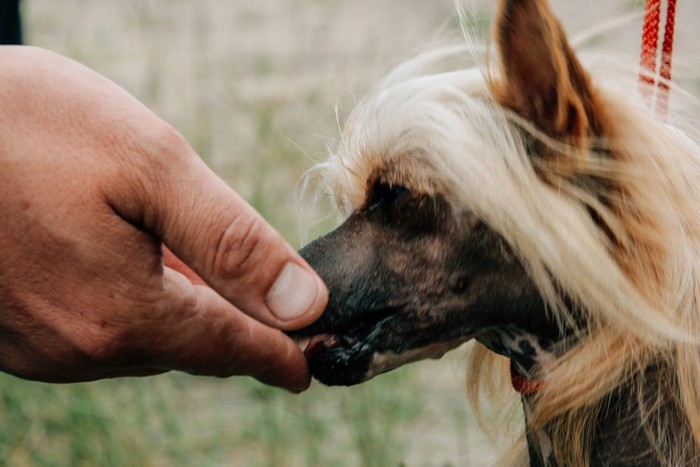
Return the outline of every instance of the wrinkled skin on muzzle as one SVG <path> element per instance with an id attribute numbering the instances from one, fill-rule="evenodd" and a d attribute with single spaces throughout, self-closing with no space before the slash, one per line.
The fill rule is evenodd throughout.
<path id="1" fill-rule="evenodd" d="M 306 246 L 299 252 L 324 280 L 330 292 L 328 306 L 321 318 L 310 326 L 292 333 L 295 337 L 310 337 L 305 353 L 314 378 L 327 385 L 354 385 L 409 362 L 427 358 L 439 358 L 447 351 L 487 330 L 507 324 L 539 331 L 547 327 L 542 299 L 521 265 L 499 236 L 469 212 L 456 213 L 444 197 L 415 194 L 400 186 L 376 182 L 371 188 L 365 206 L 357 210 L 336 230 Z"/>

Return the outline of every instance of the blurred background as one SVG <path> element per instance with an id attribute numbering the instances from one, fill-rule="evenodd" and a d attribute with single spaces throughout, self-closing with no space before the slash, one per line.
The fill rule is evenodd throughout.
<path id="1" fill-rule="evenodd" d="M 25 42 L 58 51 L 85 64 L 120 84 L 184 134 L 204 160 L 273 224 L 295 246 L 300 246 L 295 192 L 305 169 L 324 158 L 338 133 L 338 126 L 360 97 L 394 65 L 433 44 L 461 38 L 453 1 L 393 0 L 22 0 Z M 506 443 L 500 436 L 490 443 L 480 431 L 464 397 L 465 348 L 457 349 L 441 360 L 411 365 L 354 388 L 328 388 L 316 384 L 297 397 L 245 378 L 211 379 L 172 374 L 144 379 L 124 379 L 63 386 L 26 382 L 0 373 L 0 462 L 12 466 L 371 466 L 492 466 Z M 607 30 L 587 43 L 599 49 L 638 57 L 643 0 L 552 0 L 553 6 L 571 35 L 607 25 Z M 695 92 L 700 92 L 698 76 L 700 1 L 681 0 L 679 4 L 674 77 Z M 463 0 L 477 38 L 486 39 L 495 1 Z M 331 228 L 333 222 L 324 220 L 312 235 Z M 519 418 L 516 404 L 513 419 Z"/>

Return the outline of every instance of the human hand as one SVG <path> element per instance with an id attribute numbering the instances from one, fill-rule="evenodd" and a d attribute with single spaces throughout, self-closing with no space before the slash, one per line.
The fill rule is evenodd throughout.
<path id="1" fill-rule="evenodd" d="M 53 53 L 29 47 L 0 47 L 0 296 L 0 369 L 21 377 L 52 382 L 83 381 L 115 376 L 152 374 L 174 369 L 207 376 L 251 375 L 265 383 L 300 391 L 309 385 L 308 368 L 299 347 L 279 330 L 297 329 L 314 321 L 326 306 L 327 291 L 321 280 L 271 226 L 207 168 L 181 136 L 121 88 L 81 65 Z M 162 243 L 175 254 L 163 253 Z"/>

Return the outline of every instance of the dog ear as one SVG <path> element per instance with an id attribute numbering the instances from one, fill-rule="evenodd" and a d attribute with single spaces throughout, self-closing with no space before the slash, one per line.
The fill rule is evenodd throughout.
<path id="1" fill-rule="evenodd" d="M 600 134 L 601 130 L 597 117 L 595 97 L 587 74 L 575 56 L 558 21 L 554 16 L 546 0 L 501 0 L 495 27 L 496 41 L 502 68 L 502 78 L 493 84 L 497 101 L 533 123 L 549 136 L 579 146 L 585 145 L 588 136 Z"/>

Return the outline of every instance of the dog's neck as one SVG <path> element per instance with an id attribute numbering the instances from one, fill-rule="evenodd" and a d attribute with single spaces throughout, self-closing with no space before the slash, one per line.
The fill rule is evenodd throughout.
<path id="1" fill-rule="evenodd" d="M 673 446 L 690 446 L 685 452 L 679 453 L 683 465 L 697 465 L 700 461 L 699 454 L 693 448 L 695 444 L 684 417 L 680 402 L 664 396 L 668 391 L 660 382 L 666 380 L 660 376 L 660 369 L 656 366 L 649 366 L 642 375 L 644 392 L 639 394 L 634 380 L 629 382 L 608 395 L 601 411 L 598 415 L 590 453 L 590 464 L 627 466 L 642 465 L 660 465 L 659 457 L 663 458 Z M 557 352 L 554 348 L 563 347 L 549 340 L 524 331 L 516 327 L 491 328 L 478 336 L 477 340 L 493 351 L 510 358 L 514 386 L 520 393 L 527 426 L 526 430 L 530 465 L 534 467 L 557 466 L 553 456 L 553 441 L 546 429 L 532 429 L 527 421 L 533 416 L 533 399 L 539 386 L 546 383 L 547 374 L 556 364 Z M 650 429 L 664 432 L 665 446 L 656 446 L 649 441 Z"/>
<path id="2" fill-rule="evenodd" d="M 514 389 L 520 393 L 526 420 L 532 417 L 532 406 L 530 402 L 531 397 L 538 388 L 542 384 L 548 370 L 551 370 L 556 363 L 556 356 L 553 350 L 553 341 L 525 331 L 515 326 L 506 326 L 490 328 L 478 335 L 476 339 L 492 351 L 510 359 L 511 376 Z M 527 435 L 528 448 L 531 466 L 539 466 L 552 465 L 543 461 L 552 455 L 552 443 L 550 437 L 542 430 L 531 430 L 528 422 Z"/>
<path id="3" fill-rule="evenodd" d="M 475 339 L 494 352 L 507 357 L 511 360 L 511 370 L 515 386 L 515 377 L 520 378 L 524 381 L 539 381 L 556 365 L 556 355 L 553 349 L 553 341 L 547 338 L 536 335 L 523 330 L 516 326 L 504 326 L 500 327 L 489 328 L 479 334 Z M 532 392 L 528 390 L 524 392 Z"/>

